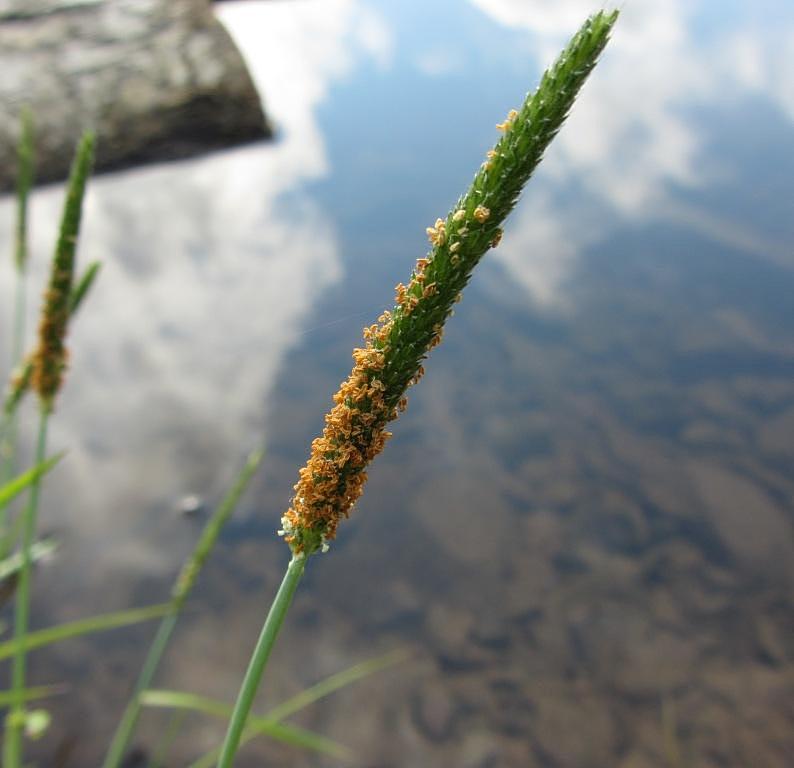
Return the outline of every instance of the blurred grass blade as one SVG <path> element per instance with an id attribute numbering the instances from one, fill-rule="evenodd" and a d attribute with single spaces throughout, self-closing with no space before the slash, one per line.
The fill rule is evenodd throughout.
<path id="1" fill-rule="evenodd" d="M 18 162 L 16 191 L 17 207 L 15 230 L 15 265 L 19 274 L 23 274 L 26 270 L 28 257 L 27 238 L 28 203 L 30 191 L 33 187 L 35 162 L 34 135 L 33 117 L 30 108 L 26 107 L 22 109 L 21 120 L 21 131 L 17 151 Z"/>
<path id="2" fill-rule="evenodd" d="M 200 572 L 215 545 L 223 527 L 233 512 L 260 464 L 265 453 L 261 450 L 255 450 L 249 456 L 245 465 L 236 478 L 231 488 L 205 526 L 191 556 L 185 563 L 177 578 L 172 591 L 175 611 L 179 611 L 193 588 Z"/>
<path id="3" fill-rule="evenodd" d="M 3 409 L 6 419 L 10 420 L 13 416 L 22 399 L 30 388 L 34 368 L 33 357 L 28 355 L 13 372 L 7 388 L 6 396 L 4 400 Z"/>
<path id="4" fill-rule="evenodd" d="M 65 685 L 50 685 L 48 686 L 40 686 L 28 688 L 21 691 L 21 696 L 23 701 L 33 701 L 48 698 L 66 693 L 68 689 Z M 10 690 L 0 691 L 0 707 L 6 707 L 14 703 L 16 692 Z"/>
<path id="5" fill-rule="evenodd" d="M 231 706 L 223 702 L 194 694 L 180 691 L 161 689 L 149 689 L 141 693 L 141 701 L 145 706 L 152 707 L 174 709 L 186 709 L 214 717 L 227 718 L 231 711 Z"/>
<path id="6" fill-rule="evenodd" d="M 346 758 L 350 756 L 349 750 L 342 745 L 312 732 L 303 729 L 274 722 L 266 718 L 249 717 L 247 727 L 258 735 L 265 735 L 288 744 L 339 758 Z M 226 720 L 231 716 L 233 707 L 223 702 L 189 693 L 169 690 L 150 690 L 142 692 L 140 699 L 143 705 L 151 707 L 186 709 Z"/>
<path id="7" fill-rule="evenodd" d="M 116 728 L 101 768 L 119 768 L 136 727 L 141 705 L 140 694 L 150 686 L 177 622 L 180 611 L 193 588 L 201 570 L 215 545 L 223 527 L 233 512 L 259 466 L 264 454 L 262 450 L 256 450 L 250 454 L 243 468 L 237 476 L 231 488 L 207 522 L 191 555 L 185 562 L 173 585 L 171 608 L 162 621 L 148 651 L 129 701 Z"/>
<path id="8" fill-rule="evenodd" d="M 321 681 L 317 684 L 280 704 L 266 713 L 264 718 L 275 723 L 344 687 L 408 658 L 408 651 L 400 649 L 352 666 Z M 220 747 L 211 751 L 189 766 L 189 768 L 212 768 L 220 752 Z M 240 740 L 241 747 L 259 734 L 248 724 L 245 728 Z"/>
<path id="9" fill-rule="evenodd" d="M 171 605 L 167 603 L 100 615 L 67 623 L 28 633 L 23 637 L 21 642 L 13 640 L 0 643 L 0 660 L 11 657 L 20 644 L 27 652 L 44 646 L 93 633 L 124 627 L 161 617 L 168 612 Z"/>
<path id="10" fill-rule="evenodd" d="M 23 558 L 21 552 L 17 552 L 0 561 L 0 582 L 6 579 L 19 571 L 22 565 Z M 50 555 L 57 549 L 58 545 L 54 539 L 44 539 L 35 543 L 31 548 L 30 554 L 31 562 L 35 562 Z"/>
<path id="11" fill-rule="evenodd" d="M 73 289 L 70 296 L 69 309 L 70 315 L 73 316 L 79 308 L 88 293 L 92 287 L 102 266 L 101 262 L 94 261 L 88 267 Z"/>
<path id="12" fill-rule="evenodd" d="M 166 729 L 153 751 L 152 756 L 148 763 L 147 768 L 164 768 L 167 756 L 173 744 L 187 717 L 191 714 L 191 710 L 174 710 Z"/>
<path id="13" fill-rule="evenodd" d="M 65 453 L 60 453 L 41 463 L 14 479 L 0 487 L 0 506 L 7 504 L 18 495 L 43 476 L 59 462 Z"/>
<path id="14" fill-rule="evenodd" d="M 265 717 L 270 720 L 278 722 L 323 698 L 335 692 L 375 673 L 406 660 L 410 654 L 405 650 L 400 649 L 357 664 L 331 676 L 282 703 L 267 712 Z"/>
<path id="15" fill-rule="evenodd" d="M 16 369 L 22 360 L 26 329 L 26 278 L 28 258 L 28 200 L 34 177 L 34 141 L 33 120 L 29 108 L 24 107 L 21 114 L 20 135 L 17 152 L 17 190 L 14 253 L 14 261 L 16 272 L 16 283 L 11 352 L 11 368 Z M 12 409 L 7 412 L 0 428 L 0 487 L 16 474 L 17 436 L 17 418 Z M 0 500 L 0 558 L 8 554 L 8 538 L 4 535 L 8 520 L 7 504 Z"/>

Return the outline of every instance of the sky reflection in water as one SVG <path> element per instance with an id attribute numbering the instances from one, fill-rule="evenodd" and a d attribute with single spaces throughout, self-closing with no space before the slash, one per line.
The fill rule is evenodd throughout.
<path id="1" fill-rule="evenodd" d="M 308 712 L 302 722 L 354 747 L 363 765 L 665 766 L 676 747 L 693 766 L 783 766 L 792 743 L 792 664 L 794 352 L 792 179 L 794 14 L 785 3 L 641 2 L 626 5 L 611 46 L 508 226 L 502 246 L 484 261 L 351 520 L 330 555 L 312 565 L 262 699 L 271 703 L 344 666 L 399 644 L 413 648 L 415 660 Z M 40 574 L 37 619 L 41 625 L 102 609 L 159 600 L 197 530 L 172 510 L 185 492 L 216 499 L 248 448 L 266 436 L 269 465 L 213 562 L 162 683 L 230 699 L 286 553 L 272 532 L 363 324 L 378 314 L 425 247 L 424 228 L 453 203 L 496 135 L 492 125 L 517 102 L 592 6 L 584 0 L 566 2 L 370 3 L 338 0 L 324 3 L 223 3 L 218 10 L 245 53 L 279 130 L 279 140 L 194 161 L 104 177 L 92 182 L 80 258 L 105 261 L 101 281 L 74 329 L 72 369 L 52 441 L 71 452 L 50 487 L 44 521 L 64 541 L 59 558 Z M 84 679 L 85 698 L 57 712 L 56 732 L 76 738 L 76 764 L 91 764 L 98 734 L 109 732 L 147 631 L 100 641 L 101 660 L 86 661 L 87 645 L 64 647 L 41 659 L 38 675 Z M 60 192 L 38 191 L 33 209 L 37 285 L 52 238 Z M 196 722 L 177 746 L 177 765 L 219 739 L 219 728 Z M 249 764 L 314 764 L 303 756 L 263 745 Z M 5 200 L 1 238 L 9 242 L 10 201 Z M 149 718 L 142 733 L 153 740 L 158 722 Z M 3 265 L 2 302 L 8 302 L 8 271 Z"/>

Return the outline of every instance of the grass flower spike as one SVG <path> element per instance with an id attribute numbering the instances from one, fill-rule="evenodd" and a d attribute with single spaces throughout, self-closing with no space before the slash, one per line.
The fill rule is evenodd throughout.
<path id="1" fill-rule="evenodd" d="M 364 330 L 365 347 L 353 351 L 354 368 L 334 398 L 335 405 L 326 418 L 323 434 L 313 442 L 309 462 L 300 472 L 292 503 L 282 519 L 282 531 L 294 554 L 311 554 L 326 547 L 362 492 L 368 463 L 381 451 L 390 434 L 385 427 L 406 407 L 405 391 L 423 375 L 422 360 L 440 342 L 444 325 L 475 267 L 487 250 L 500 244 L 503 222 L 514 206 L 519 194 L 565 119 L 579 91 L 604 48 L 618 13 L 599 13 L 589 18 L 542 80 L 536 92 L 528 96 L 519 110 L 513 109 L 497 128 L 503 134 L 475 176 L 470 188 L 444 220 L 440 218 L 426 230 L 432 249 L 417 262 L 408 285 L 397 284 L 394 309 L 383 313 L 377 323 Z"/>
<path id="2" fill-rule="evenodd" d="M 44 410 L 51 411 L 62 381 L 67 362 L 65 339 L 71 309 L 74 275 L 76 245 L 80 224 L 83 198 L 86 182 L 92 168 L 94 149 L 94 134 L 86 133 L 79 144 L 71 172 L 66 201 L 49 284 L 45 296 L 39 331 L 39 344 L 33 359 L 32 386 L 39 396 Z"/>
<path id="3" fill-rule="evenodd" d="M 35 365 L 36 357 L 35 352 L 28 355 L 13 373 L 9 383 L 3 404 L 3 415 L 12 415 L 31 387 Z M 100 271 L 102 263 L 94 261 L 90 264 L 72 290 L 69 305 L 70 321 L 72 320 L 93 286 Z"/>
<path id="4" fill-rule="evenodd" d="M 39 394 L 40 416 L 35 458 L 37 466 L 45 461 L 48 421 L 61 385 L 66 364 L 65 336 L 73 308 L 75 255 L 86 182 L 92 166 L 94 150 L 93 134 L 85 133 L 79 144 L 71 170 L 59 233 L 52 264 L 50 279 L 44 298 L 40 321 L 38 346 L 30 359 L 31 365 L 24 364 L 12 383 L 12 391 L 6 404 L 6 412 L 12 414 L 28 385 Z M 28 722 L 24 698 L 26 671 L 26 650 L 22 642 L 29 629 L 32 553 L 36 534 L 40 481 L 31 483 L 28 502 L 21 516 L 21 563 L 15 600 L 14 638 L 17 643 L 13 658 L 11 679 L 13 704 L 6 718 L 6 731 L 3 746 L 3 768 L 20 768 L 23 764 L 23 730 Z M 94 269 L 77 302 L 83 298 L 95 275 Z"/>
<path id="5" fill-rule="evenodd" d="M 217 768 L 231 768 L 268 659 L 310 555 L 327 549 L 339 526 L 363 491 L 368 463 L 382 450 L 390 435 L 386 428 L 407 405 L 406 391 L 424 375 L 422 364 L 429 351 L 441 342 L 444 325 L 482 256 L 501 241 L 503 223 L 546 148 L 562 125 L 580 89 L 598 60 L 618 15 L 617 11 L 592 15 L 572 39 L 559 58 L 543 76 L 536 92 L 528 96 L 519 110 L 510 110 L 506 120 L 497 127 L 503 134 L 477 172 L 470 187 L 448 215 L 426 230 L 432 250 L 417 261 L 408 284 L 397 284 L 394 309 L 382 313 L 377 322 L 364 330 L 364 346 L 353 351 L 354 369 L 334 397 L 334 406 L 326 417 L 322 435 L 313 441 L 309 461 L 300 471 L 291 505 L 283 515 L 281 531 L 293 554 L 265 621 L 246 670 L 218 759 Z"/>

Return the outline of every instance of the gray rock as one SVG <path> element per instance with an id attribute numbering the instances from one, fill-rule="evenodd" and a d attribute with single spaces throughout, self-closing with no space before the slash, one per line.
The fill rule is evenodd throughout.
<path id="1" fill-rule="evenodd" d="M 504 621 L 499 618 L 485 615 L 479 617 L 478 621 L 474 624 L 468 638 L 478 646 L 496 652 L 502 652 L 506 651 L 510 644 L 510 636 L 508 626 Z"/>
<path id="2" fill-rule="evenodd" d="M 427 681 L 416 694 L 412 703 L 412 713 L 413 721 L 418 730 L 427 738 L 435 742 L 441 742 L 450 739 L 453 735 L 455 724 L 461 713 L 461 709 L 459 704 L 451 693 L 438 681 Z"/>
<path id="3" fill-rule="evenodd" d="M 36 125 L 37 182 L 54 181 L 66 177 L 76 139 L 85 128 L 93 128 L 98 134 L 97 170 L 107 170 L 150 161 L 184 157 L 223 146 L 264 138 L 271 134 L 260 99 L 236 46 L 213 14 L 209 0 L 0 0 L 0 171 L 0 190 L 13 187 L 20 110 L 29 105 Z"/>

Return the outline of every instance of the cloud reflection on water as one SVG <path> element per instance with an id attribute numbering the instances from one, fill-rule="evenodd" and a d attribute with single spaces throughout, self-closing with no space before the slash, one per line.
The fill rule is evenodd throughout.
<path id="1" fill-rule="evenodd" d="M 703 188 L 733 174 L 722 157 L 719 166 L 704 162 L 704 148 L 708 140 L 700 114 L 705 109 L 726 105 L 738 108 L 746 98 L 762 96 L 794 120 L 794 68 L 783 53 L 794 36 L 794 19 L 789 11 L 781 24 L 779 14 L 744 9 L 740 13 L 720 14 L 719 23 L 707 23 L 715 13 L 709 2 L 688 3 L 677 0 L 663 3 L 639 2 L 621 7 L 621 18 L 605 56 L 580 97 L 567 124 L 550 151 L 541 173 L 545 188 L 521 206 L 497 256 L 542 307 L 565 305 L 562 287 L 575 264 L 575 254 L 605 235 L 592 213 L 597 206 L 609 205 L 611 221 L 664 219 L 694 227 L 707 236 L 715 236 L 714 214 L 687 209 L 683 218 L 673 200 L 681 188 Z M 472 4 L 499 24 L 528 32 L 543 64 L 551 61 L 569 33 L 594 9 L 589 0 L 526 3 L 521 0 L 471 0 Z M 741 248 L 747 242 L 765 238 L 734 221 L 718 222 L 719 238 Z M 559 191 L 577 189 L 560 202 Z M 763 250 L 780 251 L 772 243 Z"/>
<path id="2" fill-rule="evenodd" d="M 314 116 L 331 83 L 345 74 L 360 55 L 375 57 L 381 66 L 388 65 L 388 40 L 375 14 L 356 15 L 352 1 L 322 5 L 227 4 L 220 13 L 237 37 L 268 97 L 268 109 L 277 116 L 279 137 L 274 144 L 257 144 L 200 159 L 93 179 L 87 198 L 79 259 L 83 265 L 96 258 L 104 263 L 100 280 L 72 332 L 72 364 L 62 404 L 53 426 L 52 446 L 69 445 L 71 458 L 59 477 L 64 507 L 44 522 L 68 529 L 73 540 L 62 556 L 79 560 L 90 550 L 96 568 L 145 570 L 153 574 L 171 570 L 180 554 L 159 545 L 158 529 L 173 523 L 168 507 L 185 492 L 219 493 L 248 447 L 258 443 L 264 431 L 270 387 L 316 296 L 341 276 L 335 228 L 316 203 L 301 193 L 303 183 L 328 173 L 325 147 Z M 31 304 L 36 304 L 61 205 L 61 187 L 38 190 L 32 200 L 32 245 Z M 2 242 L 10 242 L 11 199 L 2 200 Z M 9 306 L 11 278 L 4 264 L 0 288 L 3 305 Z M 98 545 L 112 538 L 112 550 Z"/>

